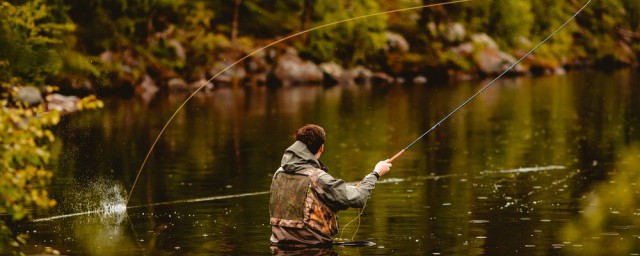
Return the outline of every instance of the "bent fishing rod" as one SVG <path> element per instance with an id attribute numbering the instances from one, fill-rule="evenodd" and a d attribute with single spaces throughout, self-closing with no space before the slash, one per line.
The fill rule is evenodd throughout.
<path id="1" fill-rule="evenodd" d="M 479 95 L 485 90 L 510 71 L 517 65 L 530 55 L 542 45 L 545 43 L 574 19 L 581 12 L 589 5 L 592 0 L 590 0 L 585 4 L 565 22 L 544 39 L 540 42 L 528 52 L 509 67 L 475 93 L 447 115 L 439 121 L 428 130 L 413 141 L 407 146 L 401 150 L 392 157 L 386 161 L 390 163 L 398 158 L 407 150 L 412 146 L 419 141 L 428 134 L 434 130 L 458 111 Z"/>
<path id="2" fill-rule="evenodd" d="M 124 205 L 128 205 L 141 173 L 149 159 L 153 150 L 161 137 L 169 125 L 180 111 L 186 104 L 192 98 L 208 84 L 223 73 L 257 53 L 282 42 L 310 32 L 324 28 L 337 25 L 348 22 L 382 15 L 408 11 L 455 4 L 472 1 L 474 0 L 455 0 L 451 1 L 417 6 L 386 11 L 350 18 L 328 23 L 295 33 L 274 41 L 264 46 L 257 49 L 234 62 L 217 73 L 208 80 L 204 82 L 182 102 L 173 113 L 162 128 L 149 149 L 137 173 Z"/>

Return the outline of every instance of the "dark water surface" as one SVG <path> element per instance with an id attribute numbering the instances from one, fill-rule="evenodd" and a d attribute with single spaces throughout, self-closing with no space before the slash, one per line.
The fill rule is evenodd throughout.
<path id="1" fill-rule="evenodd" d="M 429 128 L 482 86 L 486 82 L 473 81 L 448 84 L 320 87 L 313 86 L 273 89 L 262 88 L 240 89 L 223 88 L 196 96 L 176 118 L 158 144 L 142 174 L 125 215 L 118 210 L 150 145 L 161 128 L 185 95 L 160 96 L 148 103 L 138 100 L 107 100 L 104 110 L 71 115 L 57 128 L 55 179 L 50 191 L 60 204 L 55 211 L 38 213 L 37 218 L 101 209 L 114 210 L 108 214 L 91 214 L 23 224 L 18 228 L 30 234 L 29 252 L 39 252 L 50 246 L 65 254 L 98 255 L 189 255 L 193 254 L 236 255 L 269 254 L 268 194 L 253 194 L 230 198 L 209 198 L 201 201 L 152 205 L 157 203 L 268 191 L 272 174 L 278 166 L 283 150 L 292 143 L 294 130 L 305 123 L 316 123 L 325 127 L 328 139 L 322 159 L 335 177 L 356 181 L 371 171 L 376 162 L 391 156 Z M 640 165 L 640 84 L 637 70 L 623 70 L 610 73 L 586 71 L 551 77 L 502 79 L 397 160 L 391 172 L 375 190 L 363 213 L 355 240 L 369 240 L 377 245 L 361 248 L 334 247 L 334 252 L 341 255 L 508 255 L 640 253 L 640 191 L 635 182 Z M 351 209 L 340 213 L 342 227 L 357 215 L 357 210 Z M 344 230 L 343 238 L 350 240 L 359 224 L 357 220 Z"/>

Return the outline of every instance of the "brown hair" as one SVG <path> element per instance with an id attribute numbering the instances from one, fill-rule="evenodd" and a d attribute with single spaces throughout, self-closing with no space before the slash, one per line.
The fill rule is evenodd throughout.
<path id="1" fill-rule="evenodd" d="M 325 143 L 326 137 L 325 132 L 323 128 L 317 125 L 312 124 L 308 124 L 296 130 L 296 140 L 304 143 L 312 154 L 316 154 L 319 150 L 321 146 Z"/>

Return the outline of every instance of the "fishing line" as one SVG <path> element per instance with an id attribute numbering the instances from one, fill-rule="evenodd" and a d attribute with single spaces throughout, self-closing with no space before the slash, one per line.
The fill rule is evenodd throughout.
<path id="1" fill-rule="evenodd" d="M 590 0 L 585 4 L 568 19 L 560 26 L 539 43 L 523 56 L 515 62 L 491 81 L 484 86 L 478 91 L 466 100 L 460 105 L 447 115 L 438 122 L 428 130 L 404 148 L 397 153 L 391 158 L 386 161 L 390 163 L 392 162 L 403 154 L 403 153 L 420 140 L 443 123 L 446 120 L 471 101 L 479 95 L 486 89 L 492 85 L 526 58 L 557 33 L 561 30 L 577 16 L 584 9 L 589 5 L 592 0 Z M 359 215 L 355 218 L 360 218 L 360 216 L 364 210 L 364 205 Z"/>
<path id="2" fill-rule="evenodd" d="M 521 62 L 562 29 L 578 15 L 583 9 L 587 7 L 592 0 L 590 0 L 575 13 L 571 17 L 555 30 L 548 36 L 523 56 L 515 62 L 508 68 L 491 81 L 484 86 L 478 91 L 473 95 L 466 100 L 460 105 L 438 122 L 428 130 L 388 160 L 389 163 L 392 162 L 417 142 L 432 131 L 434 130 L 446 120 L 450 117 L 489 87 L 511 70 L 518 64 Z"/>
<path id="3" fill-rule="evenodd" d="M 140 175 L 158 141 L 177 114 L 186 104 L 192 98 L 209 83 L 226 71 L 248 58 L 270 47 L 279 43 L 298 36 L 304 34 L 327 27 L 328 27 L 352 21 L 387 14 L 434 7 L 454 4 L 471 1 L 473 0 L 457 0 L 441 3 L 424 5 L 381 12 L 346 19 L 325 24 L 302 31 L 298 32 L 277 40 L 251 52 L 220 71 L 208 80 L 204 82 L 192 93 L 188 96 L 182 104 L 178 107 L 165 124 L 157 136 L 146 155 L 144 160 L 138 171 L 135 179 L 126 201 L 125 203 L 127 206 L 134 190 Z"/>
<path id="4" fill-rule="evenodd" d="M 128 209 L 133 209 L 154 206 L 162 206 L 178 204 L 196 203 L 246 197 L 250 197 L 269 194 L 271 191 L 260 191 L 255 192 L 215 196 L 198 198 L 177 200 L 147 204 L 130 206 L 122 206 L 126 208 L 123 209 L 119 207 L 110 207 L 116 210 L 112 213 L 124 213 Z M 457 177 L 457 174 L 448 174 L 444 175 L 418 176 L 407 178 L 389 178 L 378 181 L 376 184 L 384 184 L 406 182 L 420 180 L 436 180 Z M 31 220 L 31 222 L 46 222 L 61 219 L 81 216 L 95 214 L 103 214 L 109 211 L 103 209 L 74 213 L 60 215 L 41 218 Z M 525 167 L 511 170 L 493 171 L 487 171 L 480 173 L 485 175 L 499 173 L 526 172 L 532 172 L 561 169 L 565 169 L 565 166 L 547 166 L 545 167 Z M 353 186 L 359 183 L 361 181 L 355 181 L 351 182 L 346 183 Z M 344 228 L 346 228 L 350 224 L 348 223 Z"/>

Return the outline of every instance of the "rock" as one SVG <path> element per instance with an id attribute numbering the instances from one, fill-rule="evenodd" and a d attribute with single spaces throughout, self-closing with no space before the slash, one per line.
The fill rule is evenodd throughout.
<path id="1" fill-rule="evenodd" d="M 356 66 L 348 71 L 350 77 L 354 79 L 357 82 L 362 82 L 366 83 L 370 82 L 371 79 L 373 75 L 372 71 L 362 66 Z"/>
<path id="2" fill-rule="evenodd" d="M 80 100 L 77 96 L 65 96 L 57 93 L 55 94 L 46 95 L 47 107 L 50 110 L 56 110 L 63 114 L 69 113 L 77 111 L 77 104 Z"/>
<path id="3" fill-rule="evenodd" d="M 410 50 L 410 46 L 407 40 L 401 35 L 397 33 L 387 31 L 385 33 L 387 44 L 385 50 L 389 51 L 393 51 L 406 52 Z"/>
<path id="4" fill-rule="evenodd" d="M 121 65 L 120 67 L 121 71 L 128 74 L 132 74 L 133 72 L 133 68 L 132 68 L 128 65 Z"/>
<path id="5" fill-rule="evenodd" d="M 554 69 L 553 72 L 556 75 L 564 75 L 566 74 L 566 70 L 562 67 L 558 67 Z"/>
<path id="6" fill-rule="evenodd" d="M 478 33 L 480 34 L 475 34 L 471 36 L 471 41 L 479 47 L 482 48 L 497 49 L 495 50 L 499 49 L 499 48 L 496 42 L 490 37 L 487 34 L 483 33 Z"/>
<path id="7" fill-rule="evenodd" d="M 101 62 L 106 63 L 113 63 L 113 53 L 110 51 L 103 51 L 99 56 Z"/>
<path id="8" fill-rule="evenodd" d="M 322 82 L 323 80 L 323 74 L 319 67 L 310 61 L 304 61 L 295 54 L 295 49 L 289 48 L 286 53 L 279 57 L 274 72 L 274 77 L 285 86 L 292 84 Z"/>
<path id="9" fill-rule="evenodd" d="M 533 45 L 529 39 L 523 36 L 518 36 L 517 39 L 519 43 L 520 46 L 523 47 L 527 48 L 531 48 Z"/>
<path id="10" fill-rule="evenodd" d="M 426 84 L 428 80 L 427 79 L 426 77 L 422 76 L 416 76 L 412 81 L 413 84 L 422 85 L 422 84 Z"/>
<path id="11" fill-rule="evenodd" d="M 449 23 L 445 29 L 444 33 L 444 37 L 447 41 L 452 42 L 460 42 L 464 40 L 466 34 L 465 29 L 463 24 L 455 22 L 456 23 Z"/>
<path id="12" fill-rule="evenodd" d="M 140 84 L 135 90 L 136 94 L 140 96 L 144 101 L 148 103 L 159 90 L 154 80 L 147 74 L 145 74 L 143 80 Z"/>
<path id="13" fill-rule="evenodd" d="M 216 76 L 214 81 L 221 83 L 228 83 L 226 84 L 232 83 L 236 80 L 242 80 L 247 77 L 247 73 L 244 67 L 240 65 L 237 65 L 226 70 L 222 73 L 218 75 L 218 73 L 233 64 L 233 61 L 224 61 L 216 62 L 213 67 L 209 72 L 211 76 Z"/>
<path id="14" fill-rule="evenodd" d="M 34 106 L 38 105 L 43 102 L 41 101 L 43 100 L 39 89 L 33 86 L 25 86 L 19 88 L 18 87 L 16 100 L 27 104 L 30 106 Z"/>
<path id="15" fill-rule="evenodd" d="M 497 74 L 502 72 L 508 68 L 511 65 L 517 61 L 514 57 L 503 52 L 495 49 L 489 48 L 485 48 L 478 53 L 474 60 L 477 66 L 483 73 L 488 74 Z M 517 73 L 524 72 L 524 69 L 516 65 L 512 71 Z"/>
<path id="16" fill-rule="evenodd" d="M 192 83 L 191 87 L 195 90 L 200 89 L 198 88 L 202 87 L 201 91 L 210 91 L 214 89 L 215 87 L 213 83 L 207 81 L 209 80 L 202 78 L 197 81 Z"/>
<path id="17" fill-rule="evenodd" d="M 184 48 L 180 42 L 176 39 L 171 39 L 167 41 L 167 44 L 171 45 L 175 50 L 175 53 L 179 60 L 183 61 L 183 63 L 186 59 L 186 53 Z"/>
<path id="18" fill-rule="evenodd" d="M 171 78 L 167 83 L 168 88 L 171 90 L 175 91 L 179 91 L 188 90 L 189 88 L 187 82 L 181 78 Z"/>
<path id="19" fill-rule="evenodd" d="M 474 47 L 472 43 L 464 43 L 450 49 L 457 54 L 459 55 L 466 56 L 470 56 L 472 55 L 474 51 Z"/>
<path id="20" fill-rule="evenodd" d="M 353 84 L 353 78 L 350 74 L 350 72 L 345 71 L 340 65 L 334 62 L 327 63 L 323 63 L 319 65 L 320 70 L 324 73 L 324 82 L 328 84 Z"/>
<path id="21" fill-rule="evenodd" d="M 387 74 L 382 72 L 374 72 L 372 76 L 372 82 L 388 83 L 392 83 L 394 82 L 394 78 Z"/>
<path id="22" fill-rule="evenodd" d="M 476 65 L 480 71 L 486 74 L 497 74 L 502 72 L 518 60 L 516 58 L 500 50 L 496 42 L 486 34 L 482 33 L 480 34 L 475 34 L 471 36 L 475 53 L 473 58 Z M 517 73 L 526 73 L 525 69 L 519 65 L 518 65 L 510 71 Z"/>

